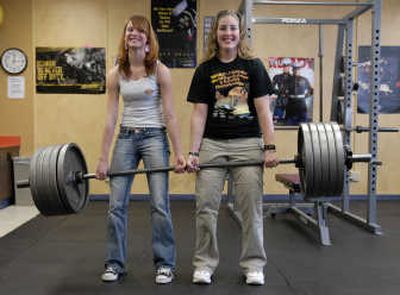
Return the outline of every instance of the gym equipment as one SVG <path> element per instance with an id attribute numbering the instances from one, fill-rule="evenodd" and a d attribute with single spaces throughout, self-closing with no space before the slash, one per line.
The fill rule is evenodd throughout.
<path id="1" fill-rule="evenodd" d="M 87 165 L 81 149 L 74 143 L 51 146 L 40 149 L 34 154 L 31 163 L 29 180 L 24 180 L 17 182 L 17 188 L 30 187 L 35 205 L 43 215 L 61 215 L 77 213 L 84 208 L 88 200 L 89 184 L 88 180 L 97 176 L 93 173 L 87 173 Z M 298 132 L 298 153 L 293 159 L 279 160 L 280 164 L 295 164 L 300 171 L 301 187 L 306 198 L 316 198 L 326 196 L 335 196 L 340 195 L 343 189 L 343 182 L 345 169 L 350 169 L 353 162 L 369 162 L 371 158 L 368 154 L 353 155 L 349 147 L 344 147 L 341 132 L 337 123 L 302 123 Z M 112 171 L 107 175 L 111 177 L 149 173 L 166 172 L 173 171 L 174 166 L 157 168 L 120 171 Z M 225 168 L 243 166 L 263 165 L 263 162 L 257 161 L 255 162 L 204 163 L 199 166 L 200 169 L 215 168 Z"/>
<path id="2" fill-rule="evenodd" d="M 350 209 L 350 171 L 344 171 L 344 185 L 340 207 L 329 206 L 330 210 L 340 217 L 377 235 L 383 234 L 377 218 L 377 182 L 378 171 L 376 167 L 378 148 L 378 132 L 393 132 L 379 128 L 379 102 L 380 98 L 379 91 L 381 67 L 380 56 L 382 0 L 367 0 L 347 2 L 330 1 L 326 0 L 312 1 L 300 0 L 296 1 L 248 0 L 242 0 L 239 6 L 239 10 L 243 16 L 247 40 L 251 44 L 252 38 L 252 29 L 254 25 L 272 24 L 276 25 L 293 26 L 337 25 L 338 29 L 332 88 L 331 121 L 337 121 L 338 111 L 341 111 L 343 126 L 343 140 L 344 146 L 350 145 L 353 128 L 353 93 L 359 87 L 354 82 L 356 68 L 355 54 L 357 50 L 357 45 L 354 41 L 354 28 L 357 18 L 370 12 L 371 16 L 370 61 L 371 65 L 369 90 L 371 94 L 369 98 L 368 151 L 372 158 L 368 168 L 368 183 L 367 194 L 368 202 L 365 216 L 359 215 L 359 212 L 353 214 Z M 312 6 L 331 7 L 348 6 L 351 10 L 338 14 L 333 18 L 313 18 L 309 11 L 304 16 L 300 15 L 292 16 L 293 15 L 275 17 L 273 13 L 267 16 L 253 15 L 259 6 L 266 6 L 265 11 L 273 11 L 273 9 L 267 9 L 267 6 L 277 6 L 289 7 L 301 5 L 305 9 Z M 338 98 L 343 96 L 344 113 L 338 108 Z M 339 92 L 339 85 L 344 86 Z"/>

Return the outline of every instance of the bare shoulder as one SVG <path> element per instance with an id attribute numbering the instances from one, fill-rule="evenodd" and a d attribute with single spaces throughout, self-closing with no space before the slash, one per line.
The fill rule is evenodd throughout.
<path id="1" fill-rule="evenodd" d="M 112 78 L 111 79 L 115 78 L 119 78 L 120 74 L 118 66 L 114 66 L 109 70 L 108 74 L 108 78 Z"/>
<path id="2" fill-rule="evenodd" d="M 111 69 L 110 69 L 107 75 L 107 84 L 109 89 L 117 89 L 118 87 L 120 76 L 120 74 L 119 70 L 117 66 L 115 66 Z"/>
<path id="3" fill-rule="evenodd" d="M 119 66 L 115 66 L 111 69 L 110 69 L 107 75 L 107 79 L 112 83 L 114 83 L 118 82 L 118 81 L 120 77 L 120 73 L 118 67 Z"/>
<path id="4" fill-rule="evenodd" d="M 161 81 L 160 82 L 164 81 L 170 78 L 170 69 L 164 64 L 160 61 L 159 60 L 157 67 L 157 79 Z"/>

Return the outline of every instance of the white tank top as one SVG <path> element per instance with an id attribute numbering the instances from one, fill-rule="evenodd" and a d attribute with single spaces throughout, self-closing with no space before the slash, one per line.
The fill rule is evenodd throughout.
<path id="1" fill-rule="evenodd" d="M 121 122 L 121 126 L 136 128 L 147 128 L 145 127 L 160 128 L 165 127 L 164 116 L 163 116 L 160 92 L 157 82 L 156 75 L 150 75 L 150 76 L 142 78 L 138 80 L 125 79 L 121 77 L 119 81 L 120 93 L 122 95 L 124 104 Z"/>

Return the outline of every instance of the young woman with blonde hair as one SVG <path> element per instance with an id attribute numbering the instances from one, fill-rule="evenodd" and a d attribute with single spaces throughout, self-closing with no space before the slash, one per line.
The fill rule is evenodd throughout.
<path id="1" fill-rule="evenodd" d="M 245 41 L 245 32 L 241 16 L 233 10 L 225 10 L 218 13 L 209 40 L 206 59 L 195 71 L 187 98 L 193 105 L 191 121 L 191 149 L 188 159 L 188 171 L 197 172 L 196 187 L 196 241 L 193 261 L 194 271 L 192 281 L 198 284 L 210 284 L 219 261 L 219 254 L 217 242 L 217 218 L 227 170 L 223 168 L 206 169 L 198 170 L 199 163 L 225 163 L 249 161 L 264 161 L 265 167 L 274 167 L 279 163 L 275 154 L 274 131 L 271 112 L 269 108 L 270 100 L 269 95 L 273 93 L 270 79 L 261 61 L 252 57 Z M 256 285 L 264 285 L 264 275 L 263 270 L 266 263 L 266 257 L 263 241 L 263 224 L 262 207 L 263 185 L 263 166 L 247 166 L 229 169 L 235 188 L 235 201 L 242 218 L 241 252 L 240 263 L 247 284 Z"/>

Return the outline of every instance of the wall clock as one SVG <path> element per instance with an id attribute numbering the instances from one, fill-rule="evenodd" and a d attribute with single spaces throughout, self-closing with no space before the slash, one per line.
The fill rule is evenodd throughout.
<path id="1" fill-rule="evenodd" d="M 27 57 L 25 53 L 20 49 L 16 48 L 9 48 L 5 50 L 4 50 L 2 54 L 0 59 L 1 61 L 1 66 L 6 73 L 11 74 L 19 74 L 23 72 L 26 68 L 27 66 Z"/>

